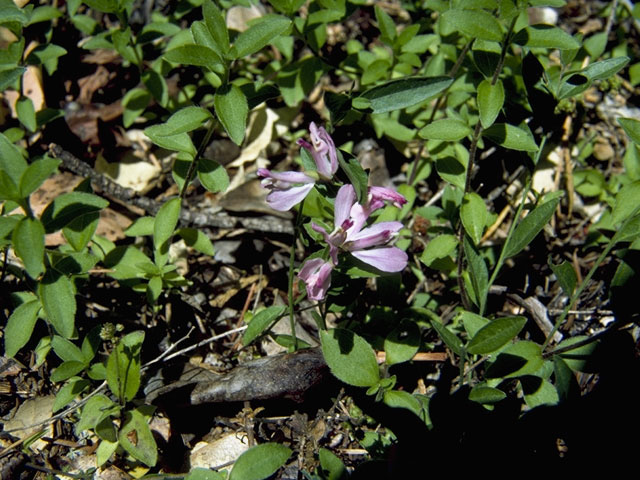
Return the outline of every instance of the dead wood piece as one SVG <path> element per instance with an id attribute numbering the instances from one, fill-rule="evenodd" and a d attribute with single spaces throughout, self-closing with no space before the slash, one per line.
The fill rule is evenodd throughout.
<path id="1" fill-rule="evenodd" d="M 97 172 L 84 162 L 55 144 L 51 144 L 48 149 L 53 156 L 60 159 L 64 167 L 79 175 L 90 178 L 93 183 L 106 194 L 124 203 L 141 208 L 151 215 L 156 215 L 162 204 L 150 198 L 138 195 L 134 190 L 123 187 L 107 177 Z M 182 208 L 180 215 L 180 222 L 198 227 L 213 227 L 229 229 L 238 228 L 243 228 L 253 231 L 276 233 L 293 234 L 293 228 L 291 221 L 268 215 L 257 217 L 241 217 L 231 216 L 223 212 L 212 213 L 194 210 L 187 208 Z"/>
<path id="2" fill-rule="evenodd" d="M 202 368 L 196 368 L 183 373 L 179 381 L 148 393 L 147 402 L 153 402 L 158 398 L 172 391 L 186 386 L 195 385 L 190 395 L 190 404 L 197 405 L 208 403 L 265 400 L 277 398 L 288 398 L 298 402 L 302 401 L 307 391 L 324 380 L 328 373 L 328 368 L 319 348 L 300 350 L 294 353 L 268 356 L 240 365 L 224 375 L 218 375 Z"/>

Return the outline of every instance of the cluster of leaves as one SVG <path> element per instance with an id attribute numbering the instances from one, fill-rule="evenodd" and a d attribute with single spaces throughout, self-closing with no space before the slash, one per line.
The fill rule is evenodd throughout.
<path id="1" fill-rule="evenodd" d="M 62 360 L 50 380 L 65 383 L 58 393 L 54 409 L 61 410 L 79 396 L 87 396 L 75 430 L 93 430 L 101 441 L 97 454 L 100 466 L 119 450 L 151 467 L 157 463 L 157 447 L 148 425 L 153 409 L 135 403 L 141 380 L 140 354 L 145 334 L 92 330 L 77 347 L 76 293 L 96 264 L 108 268 L 110 277 L 144 294 L 152 306 L 165 290 L 188 285 L 168 256 L 175 235 L 203 254 L 213 255 L 212 243 L 198 230 L 178 227 L 184 192 L 195 176 L 208 191 L 223 192 L 230 182 L 224 168 L 201 154 L 214 134 L 225 134 L 238 145 L 243 143 L 249 111 L 265 100 L 275 99 L 298 108 L 324 75 L 336 75 L 353 85 L 350 93 L 324 92 L 333 129 L 365 124 L 399 150 L 412 152 L 415 158 L 399 191 L 409 200 L 402 210 L 388 206 L 376 215 L 383 220 L 428 219 L 432 226 L 425 232 L 430 239 L 410 270 L 415 282 L 425 282 L 423 267 L 438 271 L 458 289 L 463 305 L 450 325 L 444 325 L 436 313 L 439 301 L 426 293 L 414 295 L 410 306 L 393 301 L 373 307 L 349 296 L 350 280 L 374 277 L 387 289 L 381 301 L 406 297 L 400 274 L 381 276 L 356 264 L 346 265 L 317 317 L 324 356 L 336 378 L 366 391 L 391 407 L 406 408 L 429 426 L 429 397 L 395 389 L 396 379 L 379 368 L 373 346 L 385 350 L 387 366 L 407 362 L 423 347 L 421 340 L 433 330 L 459 360 L 461 381 L 471 385 L 469 398 L 489 409 L 507 396 L 515 378 L 528 407 L 563 402 L 593 345 L 576 336 L 548 351 L 548 344 L 598 267 L 614 248 L 638 249 L 638 219 L 640 122 L 621 118 L 620 123 L 633 142 L 624 160 L 628 172 L 606 185 L 586 168 L 577 192 L 588 195 L 587 182 L 601 182 L 597 193 L 612 206 L 597 224 L 603 253 L 581 284 L 568 263 L 550 266 L 569 301 L 544 343 L 519 338 L 528 318 L 488 310 L 488 293 L 507 260 L 520 254 L 547 225 L 562 201 L 563 192 L 532 192 L 532 180 L 547 142 L 558 141 L 546 119 L 562 101 L 578 99 L 592 85 L 615 77 L 630 61 L 624 51 L 606 52 L 607 35 L 571 36 L 556 25 L 528 25 L 528 6 L 563 6 L 563 0 L 427 1 L 402 4 L 410 16 L 401 27 L 381 6 L 369 7 L 361 0 L 319 0 L 309 2 L 303 16 L 301 0 L 269 0 L 273 11 L 252 22 L 242 33 L 227 29 L 224 10 L 238 2 L 184 1 L 168 16 L 154 11 L 151 22 L 139 28 L 131 22 L 134 0 L 76 0 L 67 2 L 66 19 L 87 37 L 83 49 L 111 48 L 138 71 L 141 84 L 123 96 L 123 127 L 128 128 L 141 116 L 152 124 L 144 132 L 155 145 L 176 152 L 172 173 L 183 194 L 164 203 L 156 216 L 139 218 L 126 232 L 130 237 L 149 237 L 148 249 L 116 245 L 95 233 L 100 213 L 109 203 L 92 193 L 88 181 L 53 200 L 40 215 L 33 214 L 29 196 L 59 167 L 59 161 L 45 155 L 28 157 L 24 139 L 63 113 L 55 108 L 36 111 L 31 100 L 21 95 L 15 106 L 20 126 L 0 132 L 0 248 L 13 250 L 23 267 L 4 261 L 3 269 L 19 278 L 24 289 L 11 295 L 15 305 L 4 331 L 5 355 L 14 356 L 30 341 L 38 318 L 45 322 L 50 334 L 36 340 L 36 363 L 41 364 L 51 350 Z M 9 0 L 0 0 L 0 23 L 17 37 L 0 55 L 0 90 L 19 90 L 26 65 L 42 65 L 51 74 L 65 50 L 49 42 L 52 30 L 63 11 L 47 6 L 18 8 Z M 504 244 L 499 248 L 483 244 L 483 236 L 498 216 L 472 187 L 474 171 L 483 168 L 477 153 L 489 144 L 527 166 L 522 196 Z M 233 479 L 266 478 L 287 462 L 292 451 L 279 444 L 262 444 L 246 452 L 228 475 Z M 371 9 L 379 32 L 376 43 L 364 38 L 348 38 L 341 57 L 329 56 L 328 24 L 344 23 L 359 7 Z M 262 336 L 288 309 L 270 307 L 254 315 L 244 338 L 245 345 Z M 334 207 L 316 186 L 299 213 L 325 226 Z M 179 65 L 194 67 L 203 73 L 174 96 L 170 96 L 166 78 Z M 341 165 L 362 199 L 366 194 L 367 177 L 345 146 Z M 319 450 L 319 469 L 308 478 L 337 478 L 345 472 L 340 460 L 327 450 Z M 420 183 L 435 179 L 443 185 L 440 205 L 418 206 Z M 34 23 L 46 23 L 45 44 L 25 54 L 24 30 Z M 366 330 L 375 319 L 400 318 L 382 335 Z M 67 243 L 54 249 L 45 248 L 45 234 L 61 231 Z M 621 260 L 613 284 L 622 284 L 632 277 L 632 268 Z M 306 247 L 319 237 L 307 221 L 299 231 Z M 325 329 L 328 312 L 344 319 L 339 328 Z M 194 470 L 187 478 L 226 478 L 221 474 Z M 90 12 L 106 14 L 115 20 L 107 30 Z M 99 393 L 91 382 L 105 381 L 112 395 Z M 96 359 L 101 338 L 108 343 L 108 356 Z M 468 373 L 464 367 L 484 360 L 483 371 Z M 409 237 L 396 243 L 402 249 L 412 249 Z M 196 18 L 186 29 L 179 26 L 185 17 Z M 294 302 L 291 294 L 288 313 L 293 317 Z M 412 149 L 417 140 L 423 144 L 417 153 Z"/>

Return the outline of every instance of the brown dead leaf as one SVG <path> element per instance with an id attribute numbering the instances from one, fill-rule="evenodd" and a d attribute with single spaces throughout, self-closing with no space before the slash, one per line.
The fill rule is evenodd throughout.
<path id="1" fill-rule="evenodd" d="M 94 93 L 101 88 L 107 85 L 110 80 L 115 77 L 115 72 L 109 72 L 104 66 L 99 65 L 93 74 L 83 77 L 78 80 L 78 86 L 80 87 L 80 91 L 77 100 L 78 103 L 85 104 L 90 104 Z"/>

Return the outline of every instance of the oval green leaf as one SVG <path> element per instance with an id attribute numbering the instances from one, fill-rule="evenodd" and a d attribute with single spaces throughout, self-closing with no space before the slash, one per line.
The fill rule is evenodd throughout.
<path id="1" fill-rule="evenodd" d="M 386 336 L 384 343 L 384 348 L 386 355 L 386 363 L 391 365 L 408 361 L 412 359 L 419 349 L 421 340 L 420 331 L 415 322 L 404 320 Z"/>
<path id="2" fill-rule="evenodd" d="M 157 445 L 144 415 L 137 409 L 125 412 L 122 426 L 118 434 L 119 444 L 132 456 L 144 463 L 148 466 L 152 467 L 156 464 L 158 452 Z"/>
<path id="3" fill-rule="evenodd" d="M 526 318 L 521 316 L 515 316 L 511 317 L 504 317 L 495 319 L 485 326 L 481 328 L 471 340 L 466 350 L 472 354 L 488 354 L 501 348 L 514 338 L 522 329 L 526 322 Z"/>
<path id="4" fill-rule="evenodd" d="M 212 49 L 202 45 L 188 44 L 190 45 L 183 45 L 167 51 L 164 55 L 164 59 L 170 62 L 204 67 L 212 67 L 216 64 L 220 64 L 221 60 L 218 54 Z"/>
<path id="5" fill-rule="evenodd" d="M 561 198 L 555 198 L 538 206 L 532 211 L 519 223 L 506 243 L 505 247 L 505 259 L 517 254 L 529 244 L 533 240 L 549 221 L 553 215 Z"/>
<path id="6" fill-rule="evenodd" d="M 444 325 L 439 321 L 434 319 L 430 322 L 432 326 L 436 331 L 440 337 L 445 343 L 455 354 L 461 356 L 463 352 L 463 346 L 461 341 L 456 334 L 452 332 Z"/>
<path id="7" fill-rule="evenodd" d="M 155 249 L 158 250 L 162 249 L 167 241 L 173 236 L 180 214 L 181 203 L 180 198 L 173 198 L 162 205 L 157 214 L 155 219 L 154 226 L 153 240 Z"/>
<path id="8" fill-rule="evenodd" d="M 245 134 L 248 111 L 248 105 L 246 97 L 240 88 L 235 85 L 231 84 L 219 88 L 214 95 L 214 103 L 216 114 L 232 141 L 238 145 L 241 145 Z"/>
<path id="9" fill-rule="evenodd" d="M 486 206 L 483 199 L 477 194 L 473 192 L 469 192 L 464 195 L 460 212 L 460 217 L 466 232 L 471 238 L 476 246 L 478 245 L 482 237 L 487 220 L 488 214 Z"/>
<path id="10" fill-rule="evenodd" d="M 494 388 L 486 386 L 476 386 L 470 391 L 469 396 L 469 400 L 482 404 L 493 404 L 498 402 L 506 398 L 506 394 L 501 390 Z"/>
<path id="11" fill-rule="evenodd" d="M 483 131 L 483 135 L 498 144 L 506 148 L 521 151 L 537 151 L 538 147 L 534 140 L 528 132 L 518 127 L 503 123 L 495 124 Z"/>
<path id="12" fill-rule="evenodd" d="M 580 43 L 570 35 L 559 28 L 551 25 L 541 24 L 536 24 L 524 28 L 516 33 L 513 39 L 515 43 L 532 48 L 549 48 L 563 50 L 571 50 L 580 48 Z"/>
<path id="13" fill-rule="evenodd" d="M 236 59 L 250 55 L 260 50 L 289 29 L 291 22 L 288 18 L 278 15 L 267 15 L 248 29 L 238 35 L 231 51 L 231 55 Z"/>
<path id="14" fill-rule="evenodd" d="M 57 196 L 46 208 L 41 216 L 41 220 L 45 228 L 46 233 L 52 233 L 64 227 L 79 216 L 92 212 L 98 211 L 109 205 L 109 202 L 93 194 L 75 191 Z"/>
<path id="15" fill-rule="evenodd" d="M 370 387 L 378 384 L 380 375 L 375 354 L 371 346 L 361 337 L 346 329 L 333 329 L 328 331 L 321 331 L 321 339 L 323 355 L 332 373 L 340 380 L 350 385 L 362 387 Z"/>
<path id="16" fill-rule="evenodd" d="M 451 77 L 439 76 L 437 77 L 413 77 L 393 80 L 368 90 L 361 94 L 359 98 L 363 98 L 369 102 L 369 106 L 373 111 L 373 113 L 383 113 L 408 107 L 419 103 L 438 94 L 450 86 L 453 81 Z"/>
<path id="17" fill-rule="evenodd" d="M 19 305 L 12 313 L 8 320 L 4 333 L 5 356 L 12 357 L 29 341 L 38 317 L 38 313 L 41 307 L 40 303 L 36 298 Z"/>
<path id="18" fill-rule="evenodd" d="M 229 184 L 229 178 L 225 168 L 216 162 L 202 157 L 198 162 L 197 171 L 198 178 L 203 186 L 209 191 L 213 193 L 224 192 L 227 188 Z"/>
<path id="19" fill-rule="evenodd" d="M 480 39 L 498 42 L 502 40 L 502 29 L 500 24 L 493 15 L 481 10 L 456 10 L 452 9 L 443 13 L 441 17 L 440 30 L 442 34 L 446 36 L 456 32 L 461 33 L 473 39 Z"/>
<path id="20" fill-rule="evenodd" d="M 261 480 L 270 476 L 283 466 L 288 459 L 292 455 L 292 450 L 283 445 L 275 443 L 267 443 L 255 446 L 243 453 L 236 461 L 229 475 L 229 480 Z"/>
<path id="21" fill-rule="evenodd" d="M 512 378 L 532 374 L 542 367 L 544 362 L 540 345 L 530 341 L 520 341 L 506 347 L 498 356 L 493 364 L 488 369 L 486 373 L 486 378 Z"/>
<path id="22" fill-rule="evenodd" d="M 244 333 L 242 342 L 244 346 L 248 345 L 258 337 L 274 322 L 285 312 L 286 308 L 285 306 L 271 306 L 261 311 L 254 316 L 249 323 L 247 328 Z"/>
<path id="23" fill-rule="evenodd" d="M 490 79 L 485 79 L 479 84 L 477 94 L 477 99 L 481 125 L 486 129 L 492 125 L 500 112 L 504 103 L 505 97 L 505 93 L 503 84 L 501 80 L 492 85 Z"/>
<path id="24" fill-rule="evenodd" d="M 635 144 L 640 145 L 640 121 L 636 119 L 632 118 L 617 118 L 618 122 L 622 127 L 629 137 Z"/>
<path id="25" fill-rule="evenodd" d="M 26 272 L 30 277 L 35 279 L 45 270 L 44 261 L 45 239 L 45 230 L 42 224 L 39 220 L 29 217 L 25 217 L 18 222 L 13 231 L 12 236 L 12 240 L 15 252 L 23 262 Z"/>
<path id="26" fill-rule="evenodd" d="M 48 320 L 58 333 L 65 338 L 70 338 L 73 334 L 76 309 L 75 291 L 72 283 L 70 279 L 52 270 L 48 270 L 39 285 L 39 295 L 46 315 Z"/>
<path id="27" fill-rule="evenodd" d="M 449 141 L 456 141 L 464 138 L 472 132 L 471 128 L 466 123 L 461 120 L 453 118 L 447 118 L 435 121 L 427 125 L 420 130 L 419 134 L 422 138 Z"/>

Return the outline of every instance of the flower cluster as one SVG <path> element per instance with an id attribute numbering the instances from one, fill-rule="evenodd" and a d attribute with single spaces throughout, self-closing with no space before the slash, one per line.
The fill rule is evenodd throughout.
<path id="1" fill-rule="evenodd" d="M 349 253 L 358 259 L 382 271 L 389 272 L 398 272 L 406 267 L 408 259 L 406 252 L 390 244 L 403 227 L 403 223 L 396 221 L 381 222 L 366 226 L 371 214 L 389 202 L 399 207 L 406 203 L 406 199 L 398 193 L 385 187 L 369 187 L 365 203 L 361 204 L 356 201 L 356 193 L 353 185 L 347 184 L 340 188 L 335 199 L 334 214 L 334 228 L 332 232 L 328 232 L 322 227 L 312 222 L 312 229 L 320 234 L 329 247 L 329 259 L 315 258 L 307 260 L 300 270 L 298 277 L 305 282 L 308 297 L 312 300 L 323 300 L 330 285 L 332 271 L 338 264 L 338 255 L 340 251 Z M 298 144 L 309 151 L 316 164 L 317 172 L 271 172 L 265 169 L 258 169 L 258 175 L 263 178 L 262 185 L 270 190 L 267 201 L 272 208 L 283 211 L 288 210 L 303 200 L 313 187 L 317 179 L 331 180 L 338 168 L 337 151 L 333 141 L 325 129 L 311 122 L 310 129 L 311 143 L 299 139 Z"/>

